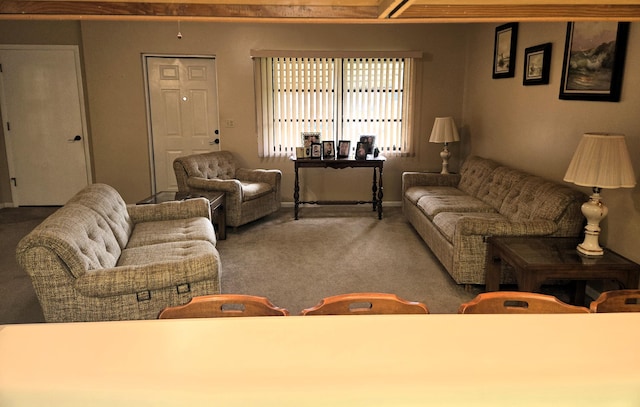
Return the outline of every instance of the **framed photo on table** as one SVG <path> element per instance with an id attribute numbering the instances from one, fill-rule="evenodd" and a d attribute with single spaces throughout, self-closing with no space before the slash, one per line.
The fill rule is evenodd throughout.
<path id="1" fill-rule="evenodd" d="M 497 27 L 495 31 L 495 37 L 493 63 L 493 78 L 495 79 L 515 77 L 515 62 L 517 41 L 518 23 L 509 23 Z"/>
<path id="2" fill-rule="evenodd" d="M 355 159 L 358 160 L 366 160 L 367 156 L 367 152 L 370 145 L 366 142 L 358 142 L 357 145 L 355 155 Z"/>
<path id="3" fill-rule="evenodd" d="M 335 158 L 335 146 L 334 141 L 323 141 L 322 144 L 322 158 L 325 159 L 330 159 Z"/>
<path id="4" fill-rule="evenodd" d="M 533 85 L 541 85 L 549 83 L 549 76 L 551 55 L 552 43 L 546 43 L 537 46 L 531 47 L 525 49 L 523 83 L 524 86 Z"/>
<path id="5" fill-rule="evenodd" d="M 312 143 L 320 143 L 321 132 L 302 132 L 301 134 L 303 146 L 305 150 L 305 157 L 311 157 L 312 148 L 311 147 Z"/>
<path id="6" fill-rule="evenodd" d="M 338 153 L 337 157 L 340 158 L 347 158 L 349 157 L 350 149 L 350 141 L 348 140 L 340 140 L 339 142 Z"/>
<path id="7" fill-rule="evenodd" d="M 622 23 L 611 21 L 568 22 L 567 29 L 559 99 L 619 102 L 620 95 L 625 58 L 629 27 L 629 22 Z"/>
<path id="8" fill-rule="evenodd" d="M 321 158 L 322 156 L 322 145 L 319 143 L 312 143 L 311 146 L 311 158 Z"/>
<path id="9" fill-rule="evenodd" d="M 376 136 L 372 135 L 361 135 L 360 138 L 360 142 L 363 142 L 368 143 L 367 154 L 373 154 L 373 149 L 375 145 L 375 140 Z"/>

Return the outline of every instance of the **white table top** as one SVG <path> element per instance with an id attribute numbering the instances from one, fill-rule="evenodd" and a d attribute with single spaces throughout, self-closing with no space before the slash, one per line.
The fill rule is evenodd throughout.
<path id="1" fill-rule="evenodd" d="M 494 406 L 640 406 L 640 313 L 618 314 L 499 315 L 306 316 L 11 325 L 0 326 L 0 406 L 196 406 L 200 403 L 207 406 L 423 406 L 427 405 Z"/>

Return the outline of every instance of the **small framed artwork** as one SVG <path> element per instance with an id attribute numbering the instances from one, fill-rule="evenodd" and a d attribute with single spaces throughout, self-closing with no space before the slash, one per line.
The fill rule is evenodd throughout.
<path id="1" fill-rule="evenodd" d="M 525 49 L 524 64 L 523 85 L 541 85 L 549 83 L 549 76 L 551 55 L 552 43 L 543 44 L 531 47 Z"/>
<path id="2" fill-rule="evenodd" d="M 347 158 L 349 157 L 350 149 L 350 141 L 348 140 L 340 140 L 339 142 L 338 149 L 338 153 L 337 157 L 340 158 Z"/>
<path id="3" fill-rule="evenodd" d="M 585 21 L 583 22 L 569 22 L 567 28 L 560 93 L 559 98 L 571 100 L 603 101 L 618 102 L 620 97 L 629 27 L 629 22 L 620 23 L 613 21 L 601 21 L 595 22 Z"/>
<path id="4" fill-rule="evenodd" d="M 321 158 L 322 154 L 322 145 L 319 143 L 312 143 L 311 146 L 311 158 Z"/>
<path id="5" fill-rule="evenodd" d="M 355 155 L 355 159 L 358 160 L 366 160 L 367 156 L 367 151 L 369 147 L 368 143 L 366 142 L 358 142 L 357 145 Z"/>
<path id="6" fill-rule="evenodd" d="M 518 23 L 509 23 L 497 27 L 495 31 L 494 56 L 493 59 L 493 78 L 495 79 L 515 77 L 515 62 L 517 41 Z"/>
<path id="7" fill-rule="evenodd" d="M 312 142 L 313 143 L 320 143 L 321 132 L 302 132 L 301 135 L 302 137 L 303 147 L 311 147 Z"/>
<path id="8" fill-rule="evenodd" d="M 376 136 L 374 135 L 361 135 L 360 138 L 360 142 L 364 142 L 368 143 L 367 155 L 368 154 L 373 154 L 373 150 L 375 145 L 375 140 Z"/>
<path id="9" fill-rule="evenodd" d="M 326 159 L 330 159 L 335 158 L 335 146 L 334 141 L 323 141 L 322 144 L 322 158 Z"/>

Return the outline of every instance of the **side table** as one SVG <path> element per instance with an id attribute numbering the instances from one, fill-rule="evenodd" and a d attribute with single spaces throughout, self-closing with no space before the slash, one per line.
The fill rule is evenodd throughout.
<path id="1" fill-rule="evenodd" d="M 172 201 L 177 201 L 202 197 L 206 198 L 209 202 L 210 208 L 212 215 L 212 222 L 214 222 L 214 214 L 217 221 L 218 231 L 218 239 L 222 240 L 226 240 L 226 216 L 224 207 L 225 201 L 225 194 L 222 192 L 207 192 L 195 193 L 167 191 L 161 191 L 136 203 L 139 204 L 155 204 Z"/>
<path id="2" fill-rule="evenodd" d="M 524 291 L 536 292 L 544 282 L 551 280 L 568 280 L 576 282 L 576 290 L 572 302 L 577 305 L 584 305 L 586 282 L 590 280 L 617 280 L 627 288 L 634 289 L 638 288 L 640 273 L 640 266 L 610 250 L 605 249 L 604 255 L 597 257 L 587 257 L 578 253 L 576 247 L 579 241 L 575 238 L 531 237 L 489 237 L 487 241 L 487 247 L 485 287 L 487 291 L 499 291 L 501 272 L 501 262 L 505 262 L 513 267 L 519 290 Z"/>

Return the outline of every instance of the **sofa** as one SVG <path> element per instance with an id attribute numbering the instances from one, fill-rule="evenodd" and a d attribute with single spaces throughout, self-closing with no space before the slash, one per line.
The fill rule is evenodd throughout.
<path id="1" fill-rule="evenodd" d="M 21 240 L 16 248 L 16 257 L 19 265 L 30 277 L 47 322 L 93 321 L 155 319 L 165 307 L 187 304 L 194 296 L 220 293 L 219 275 L 220 262 L 208 201 L 202 198 L 147 205 L 127 205 L 115 189 L 105 184 L 92 184 L 79 192 Z"/>
<path id="2" fill-rule="evenodd" d="M 196 195 L 208 191 L 225 192 L 225 207 L 226 224 L 233 227 L 237 227 L 248 223 L 275 212 L 281 207 L 281 192 L 280 188 L 282 175 L 281 170 L 271 169 L 258 169 L 240 168 L 236 159 L 232 153 L 228 151 L 213 152 L 183 156 L 175 159 L 173 165 L 179 191 Z"/>
<path id="3" fill-rule="evenodd" d="M 580 207 L 587 199 L 587 195 L 563 185 L 505 166 L 486 158 L 472 156 L 465 160 L 458 174 L 442 174 L 418 172 L 405 172 L 402 176 L 402 212 L 457 284 L 485 284 L 486 238 L 490 236 L 538 236 L 579 237 L 585 224 Z M 513 275 L 506 270 L 502 274 L 501 283 L 515 283 Z"/>

